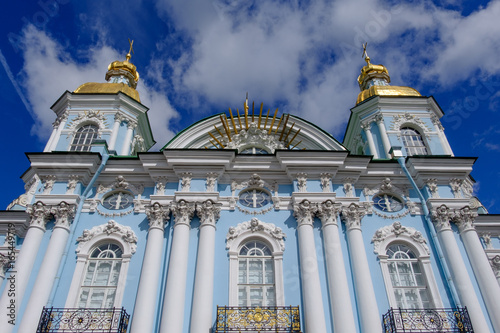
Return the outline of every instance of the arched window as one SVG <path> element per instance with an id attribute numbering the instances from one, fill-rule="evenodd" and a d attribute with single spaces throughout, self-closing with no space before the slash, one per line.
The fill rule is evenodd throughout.
<path id="1" fill-rule="evenodd" d="M 401 134 L 402 140 L 406 150 L 408 156 L 419 155 L 427 155 L 428 152 L 422 137 L 420 133 L 416 130 L 412 128 L 408 127 L 402 127 L 401 130 Z"/>
<path id="2" fill-rule="evenodd" d="M 267 245 L 260 241 L 253 240 L 244 244 L 239 251 L 238 260 L 238 306 L 272 306 L 276 305 L 275 285 L 275 276 L 273 257 L 271 251 Z"/>
<path id="3" fill-rule="evenodd" d="M 84 151 L 82 152 L 90 151 L 92 142 L 97 139 L 98 135 L 98 127 L 94 125 L 89 124 L 80 127 L 76 132 L 71 145 L 70 146 L 70 151 Z"/>
<path id="4" fill-rule="evenodd" d="M 111 243 L 107 243 L 96 247 L 91 252 L 91 254 L 87 261 L 85 272 L 85 276 L 81 286 L 78 301 L 78 307 L 83 308 L 113 308 L 122 263 L 122 250 L 118 245 Z"/>
<path id="5" fill-rule="evenodd" d="M 411 309 L 421 309 L 431 307 L 431 304 L 426 281 L 421 265 L 413 251 L 409 247 L 404 244 L 396 244 L 388 246 L 386 254 L 388 257 L 387 261 L 393 292 L 398 308 Z"/>

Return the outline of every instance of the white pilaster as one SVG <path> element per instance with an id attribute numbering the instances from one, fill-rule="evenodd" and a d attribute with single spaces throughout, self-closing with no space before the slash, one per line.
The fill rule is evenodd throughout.
<path id="1" fill-rule="evenodd" d="M 330 199 L 319 205 L 318 215 L 322 222 L 323 244 L 326 260 L 326 265 L 328 277 L 329 292 L 334 330 L 334 332 L 356 332 L 356 328 L 349 290 L 347 277 L 341 247 L 337 219 L 340 209 L 339 205 L 335 205 Z"/>
<path id="2" fill-rule="evenodd" d="M 117 113 L 118 114 L 115 114 L 114 122 L 112 131 L 108 147 L 109 150 L 114 150 L 115 148 L 117 138 L 121 122 L 123 121 L 123 117 L 121 114 Z"/>
<path id="3" fill-rule="evenodd" d="M 361 219 L 365 214 L 365 210 L 356 204 L 352 204 L 342 209 L 342 218 L 346 225 L 347 229 L 347 236 L 351 266 L 353 275 L 355 292 L 358 310 L 360 318 L 361 332 L 366 333 L 381 333 L 381 328 L 380 315 L 376 299 L 365 249 L 361 228 Z"/>
<path id="4" fill-rule="evenodd" d="M 365 132 L 367 139 L 371 155 L 373 155 L 374 160 L 379 158 L 378 152 L 375 146 L 373 138 L 373 135 L 371 131 L 371 122 L 368 122 L 364 124 L 363 123 L 362 127 Z"/>
<path id="5" fill-rule="evenodd" d="M 210 332 L 213 320 L 212 316 L 213 302 L 214 276 L 215 233 L 216 230 L 215 225 L 220 216 L 220 205 L 215 205 L 210 199 L 202 203 L 197 205 L 196 210 L 200 220 L 200 225 L 199 242 L 194 287 L 193 302 L 191 316 L 191 324 L 190 333 L 205 333 Z"/>
<path id="6" fill-rule="evenodd" d="M 437 117 L 433 115 L 431 118 L 435 127 L 442 146 L 444 151 L 444 154 L 454 156 L 453 152 L 444 132 L 444 128 L 441 123 L 439 119 Z"/>
<path id="7" fill-rule="evenodd" d="M 477 281 L 492 324 L 496 332 L 500 332 L 500 287 L 497 282 L 494 274 L 492 270 L 488 259 L 474 227 L 473 222 L 477 216 L 477 213 L 469 209 L 469 207 L 465 207 L 455 213 L 453 219 L 458 225 L 463 242 Z"/>
<path id="8" fill-rule="evenodd" d="M 163 303 L 163 307 L 160 330 L 160 333 L 183 333 L 184 312 L 186 280 L 188 260 L 189 240 L 190 222 L 194 212 L 194 204 L 186 202 L 185 200 L 181 200 L 172 206 L 172 210 L 174 217 L 174 228 L 172 244 L 169 263 L 168 273 Z"/>
<path id="9" fill-rule="evenodd" d="M 129 120 L 127 126 L 127 130 L 126 134 L 122 148 L 120 155 L 127 155 L 130 153 L 132 140 L 134 130 L 138 123 L 132 120 Z"/>
<path id="10" fill-rule="evenodd" d="M 450 221 L 452 216 L 448 208 L 444 205 L 432 210 L 432 216 L 436 229 L 439 241 L 443 250 L 445 259 L 447 263 L 460 300 L 462 305 L 466 306 L 475 332 L 489 332 L 489 328 L 482 310 L 471 280 L 469 276 L 464 262 L 461 255 L 453 232 L 450 226 Z"/>
<path id="11" fill-rule="evenodd" d="M 51 215 L 50 209 L 40 202 L 38 202 L 27 210 L 31 217 L 30 227 L 28 230 L 14 267 L 10 273 L 10 283 L 13 283 L 15 286 L 14 290 L 15 296 L 9 296 L 9 288 L 4 289 L 0 302 L 0 326 L 2 329 L 2 333 L 9 333 L 13 331 L 14 326 L 8 323 L 11 319 L 17 322 L 22 319 L 18 317 L 19 313 L 19 308 L 23 299 L 26 288 L 45 230 L 45 224 L 50 219 Z M 14 313 L 9 310 L 12 303 L 15 307 Z M 13 313 L 13 317 L 8 315 Z"/>
<path id="12" fill-rule="evenodd" d="M 57 130 L 57 128 L 59 124 L 55 122 L 53 125 L 53 129 L 51 134 L 49 140 L 48 140 L 43 152 L 49 152 L 53 142 L 56 136 Z"/>
<path id="13" fill-rule="evenodd" d="M 381 136 L 384 149 L 384 154 L 382 155 L 386 158 L 390 158 L 389 152 L 391 147 L 390 141 L 389 140 L 384 122 L 384 119 L 382 115 L 377 115 L 376 120 L 379 130 Z"/>
<path id="14" fill-rule="evenodd" d="M 298 235 L 299 251 L 300 268 L 305 321 L 305 332 L 326 333 L 326 323 L 325 319 L 317 260 L 313 229 L 313 223 L 314 215 L 317 209 L 315 205 L 311 204 L 308 200 L 304 200 L 294 206 L 294 215 L 297 220 L 298 225 L 297 230 Z"/>
<path id="15" fill-rule="evenodd" d="M 47 304 L 53 285 L 69 235 L 69 227 L 72 219 L 75 213 L 75 207 L 62 201 L 58 206 L 53 208 L 52 211 L 56 219 L 54 228 L 45 254 L 27 305 L 18 332 L 35 332 L 44 306 Z"/>
<path id="16" fill-rule="evenodd" d="M 64 128 L 66 124 L 67 120 L 67 115 L 64 115 L 61 119 L 54 138 L 48 151 L 53 151 L 56 149 L 57 145 L 58 142 L 61 136 L 62 131 Z"/>
<path id="17" fill-rule="evenodd" d="M 162 251 L 164 239 L 164 229 L 166 221 L 169 217 L 170 209 L 162 207 L 159 203 L 154 203 L 152 206 L 146 209 L 146 214 L 149 220 L 149 228 L 147 241 L 141 273 L 131 326 L 130 333 L 134 333 L 153 332 L 156 310 L 157 306 L 156 302 L 159 286 L 159 282 L 162 264 Z"/>

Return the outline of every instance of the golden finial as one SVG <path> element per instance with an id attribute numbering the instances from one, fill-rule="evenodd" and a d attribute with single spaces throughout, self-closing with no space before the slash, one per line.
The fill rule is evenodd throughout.
<path id="1" fill-rule="evenodd" d="M 367 42 L 366 41 L 363 45 L 362 43 L 363 49 L 363 53 L 362 57 L 364 57 L 364 59 L 367 63 L 367 65 L 370 65 L 370 57 L 368 55 L 366 50 L 367 46 Z"/>
<path id="2" fill-rule="evenodd" d="M 249 107 L 248 104 L 248 91 L 246 94 L 245 106 L 244 104 L 245 113 L 248 112 Z"/>
<path id="3" fill-rule="evenodd" d="M 128 54 L 126 56 L 127 61 L 129 61 L 131 58 L 131 54 L 134 53 L 133 46 L 133 44 L 134 40 L 130 40 L 130 38 L 128 39 L 130 47 Z"/>

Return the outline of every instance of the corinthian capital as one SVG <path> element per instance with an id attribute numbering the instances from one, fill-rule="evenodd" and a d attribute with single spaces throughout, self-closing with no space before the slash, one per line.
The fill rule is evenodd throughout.
<path id="1" fill-rule="evenodd" d="M 63 201 L 59 205 L 52 207 L 51 212 L 54 215 L 55 219 L 55 226 L 57 227 L 61 227 L 69 229 L 71 223 L 76 211 L 75 205 L 71 205 Z"/>
<path id="2" fill-rule="evenodd" d="M 50 207 L 45 206 L 42 202 L 38 201 L 38 202 L 31 206 L 26 209 L 27 213 L 30 214 L 31 219 L 30 224 L 32 226 L 36 226 L 41 228 L 45 230 L 45 226 L 52 216 L 51 210 Z"/>
<path id="3" fill-rule="evenodd" d="M 164 229 L 166 221 L 168 221 L 169 217 L 170 209 L 169 207 L 164 207 L 156 201 L 154 204 L 149 207 L 146 207 L 145 211 L 149 222 L 150 229 L 154 228 L 158 228 L 162 230 Z"/>
<path id="4" fill-rule="evenodd" d="M 339 204 L 335 204 L 332 200 L 328 200 L 318 205 L 317 215 L 320 219 L 322 223 L 323 227 L 330 224 L 337 225 L 337 217 L 339 214 L 341 209 L 341 205 Z"/>
<path id="5" fill-rule="evenodd" d="M 453 213 L 452 219 L 457 225 L 459 229 L 460 233 L 470 230 L 474 230 L 474 226 L 473 223 L 476 218 L 478 215 L 477 210 L 473 209 L 472 210 L 469 206 L 465 206 L 459 210 L 455 210 Z"/>
<path id="6" fill-rule="evenodd" d="M 204 202 L 196 205 L 196 212 L 199 218 L 200 218 L 200 222 L 201 226 L 210 225 L 215 226 L 217 220 L 220 218 L 221 204 L 216 204 L 211 200 L 207 200 Z"/>
<path id="7" fill-rule="evenodd" d="M 451 213 L 449 209 L 446 205 L 442 205 L 432 210 L 431 215 L 432 215 L 432 219 L 438 232 L 441 231 L 451 229 L 450 224 L 451 217 Z"/>
<path id="8" fill-rule="evenodd" d="M 194 215 L 195 207 L 195 203 L 191 203 L 184 200 L 180 200 L 177 202 L 173 202 L 171 208 L 173 215 L 175 219 L 175 226 L 183 224 L 190 226 L 190 222 Z"/>
<path id="9" fill-rule="evenodd" d="M 294 216 L 297 220 L 299 226 L 304 225 L 313 225 L 313 222 L 314 216 L 317 211 L 317 206 L 306 199 L 305 199 L 299 203 L 294 204 Z"/>
<path id="10" fill-rule="evenodd" d="M 366 213 L 366 208 L 361 206 L 354 203 L 352 203 L 346 207 L 342 207 L 341 214 L 342 221 L 345 223 L 348 230 L 355 229 L 361 229 L 361 220 Z"/>

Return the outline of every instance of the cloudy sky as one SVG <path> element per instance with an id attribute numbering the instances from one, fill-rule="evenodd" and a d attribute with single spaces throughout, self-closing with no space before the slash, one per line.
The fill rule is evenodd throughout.
<path id="1" fill-rule="evenodd" d="M 500 172 L 498 167 L 500 148 L 500 23 L 500 1 L 406 1 L 348 0 L 338 1 L 181 0 L 129 1 L 24 0 L 4 2 L 0 16 L 0 91 L 3 151 L 0 203 L 1 209 L 23 192 L 23 183 L 17 178 L 30 166 L 24 152 L 42 151 L 50 134 L 54 115 L 50 107 L 65 90 L 72 91 L 84 82 L 103 82 L 107 66 L 113 60 L 123 60 L 128 50 L 128 38 L 133 39 L 135 53 L 132 58 L 141 75 L 139 90 L 143 104 L 150 108 L 149 114 L 158 150 L 176 133 L 200 118 L 232 108 L 241 108 L 247 91 L 250 100 L 297 115 L 318 124 L 342 142 L 347 120 L 359 90 L 356 79 L 363 64 L 361 43 L 368 42 L 368 51 L 373 63 L 382 63 L 388 68 L 393 85 L 412 86 L 427 96 L 434 96 L 446 114 L 442 121 L 456 156 L 479 156 L 472 174 L 476 181 L 476 194 L 491 213 L 500 213 Z"/>

